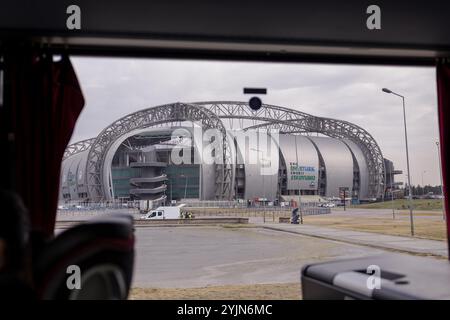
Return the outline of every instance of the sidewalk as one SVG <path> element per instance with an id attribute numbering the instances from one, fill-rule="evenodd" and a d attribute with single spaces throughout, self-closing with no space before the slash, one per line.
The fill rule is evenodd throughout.
<path id="1" fill-rule="evenodd" d="M 310 225 L 299 225 L 271 223 L 255 223 L 256 225 L 265 229 L 280 231 L 309 236 L 366 246 L 415 254 L 430 255 L 447 258 L 448 254 L 447 243 L 444 241 L 431 240 L 409 237 L 386 235 L 376 233 L 364 232 L 325 227 Z"/>

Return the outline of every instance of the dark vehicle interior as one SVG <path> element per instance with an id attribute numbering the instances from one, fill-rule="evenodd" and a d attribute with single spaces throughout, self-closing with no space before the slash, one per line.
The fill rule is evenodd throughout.
<path id="1" fill-rule="evenodd" d="M 61 162 L 85 100 L 68 56 L 122 57 L 277 62 L 294 63 L 303 62 L 372 65 L 431 66 L 436 68 L 439 124 L 443 185 L 447 230 L 447 243 L 450 243 L 450 206 L 448 197 L 450 146 L 450 25 L 448 17 L 450 3 L 438 0 L 420 1 L 378 1 L 377 5 L 382 8 L 382 29 L 371 30 L 366 27 L 368 1 L 351 0 L 347 1 L 244 1 L 91 1 L 81 0 L 76 3 L 81 9 L 82 28 L 68 29 L 66 25 L 68 1 L 33 1 L 18 0 L 0 2 L 0 141 L 1 155 L 0 292 L 1 298 L 60 299 L 127 299 L 133 277 L 135 242 L 133 219 L 126 215 L 115 215 L 90 221 L 67 229 L 55 236 L 55 227 Z M 403 258 L 391 253 L 381 256 L 307 265 L 300 271 L 303 299 L 450 299 L 450 265 L 448 261 L 436 261 L 435 265 L 416 257 Z M 359 285 L 367 280 L 366 265 L 380 265 L 382 278 L 389 283 L 380 290 L 370 290 Z M 68 265 L 75 265 L 84 270 L 80 283 L 73 281 L 67 271 Z M 83 290 L 71 291 L 70 287 L 82 286 Z"/>

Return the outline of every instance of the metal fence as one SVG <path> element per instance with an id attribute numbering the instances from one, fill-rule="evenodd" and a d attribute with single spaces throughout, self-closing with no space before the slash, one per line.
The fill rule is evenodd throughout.
<path id="1" fill-rule="evenodd" d="M 231 201 L 191 201 L 181 202 L 176 204 L 185 203 L 184 210 L 194 211 L 197 215 L 208 216 L 222 216 L 249 217 L 268 216 L 272 215 L 275 217 L 290 217 L 292 210 L 296 207 L 286 206 L 272 206 L 256 205 L 248 206 L 247 202 Z M 133 215 L 139 215 L 139 201 L 106 201 L 108 202 L 88 203 L 73 202 L 62 204 L 58 206 L 58 218 L 86 216 L 93 216 L 117 212 L 126 213 Z M 332 211 L 327 207 L 321 207 L 322 203 L 316 202 L 301 202 L 300 207 L 303 215 L 313 215 L 328 214 Z"/>
<path id="2" fill-rule="evenodd" d="M 292 213 L 293 207 L 283 206 L 285 207 L 277 206 L 245 207 L 234 208 L 226 207 L 221 208 L 219 207 L 191 207 L 185 208 L 191 211 L 197 216 L 209 216 L 224 217 L 228 216 L 239 217 L 258 217 L 275 221 L 280 217 L 285 218 L 291 217 Z M 328 207 L 322 207 L 317 203 L 306 203 L 301 205 L 302 214 L 305 216 L 327 214 L 331 213 L 331 209 Z"/>
<path id="3" fill-rule="evenodd" d="M 232 201 L 225 201 L 203 200 L 199 200 L 183 199 L 178 202 L 186 205 L 185 206 L 185 207 L 194 208 L 242 208 L 246 207 L 246 203 L 244 202 Z"/>

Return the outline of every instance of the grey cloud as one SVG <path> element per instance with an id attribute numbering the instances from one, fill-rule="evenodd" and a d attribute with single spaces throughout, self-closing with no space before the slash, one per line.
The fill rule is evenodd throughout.
<path id="1" fill-rule="evenodd" d="M 103 128 L 124 115 L 145 108 L 177 101 L 191 102 L 209 100 L 245 100 L 249 98 L 241 93 L 244 86 L 262 86 L 268 88 L 268 95 L 263 99 L 266 103 L 294 108 L 314 115 L 342 119 L 359 125 L 371 133 L 382 149 L 384 156 L 394 161 L 396 167 L 406 172 L 406 167 L 401 99 L 382 93 L 380 88 L 387 87 L 406 96 L 408 131 L 411 152 L 411 169 L 413 183 L 421 183 L 422 170 L 427 170 L 424 183 L 439 184 L 438 160 L 435 142 L 438 137 L 435 74 L 434 68 L 397 67 L 274 63 L 158 60 L 142 59 L 122 59 L 74 57 L 73 62 L 81 83 L 86 100 L 86 106 L 76 126 L 72 142 L 96 136 Z"/>

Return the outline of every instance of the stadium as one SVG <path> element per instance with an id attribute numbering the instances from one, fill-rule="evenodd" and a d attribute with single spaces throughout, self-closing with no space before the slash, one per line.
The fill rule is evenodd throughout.
<path id="1" fill-rule="evenodd" d="M 152 200 L 158 203 L 184 199 L 211 200 L 235 200 L 278 203 L 299 195 L 310 196 L 339 197 L 344 188 L 353 201 L 371 201 L 383 199 L 390 191 L 395 175 L 402 172 L 395 169 L 392 162 L 384 158 L 380 147 L 371 135 L 361 127 L 346 121 L 315 116 L 289 108 L 263 104 L 259 110 L 253 111 L 246 102 L 213 101 L 209 102 L 185 103 L 178 102 L 149 108 L 130 114 L 116 121 L 101 131 L 98 136 L 69 145 L 65 152 L 61 169 L 60 202 L 76 201 L 85 203 L 120 200 Z M 220 133 L 222 138 L 210 139 L 220 147 L 213 151 L 216 162 L 194 161 L 176 162 L 173 155 L 194 159 L 205 149 L 204 140 L 193 139 L 199 130 L 203 133 L 212 129 Z M 241 139 L 242 134 L 250 139 Z M 184 151 L 173 153 L 178 148 Z"/>

